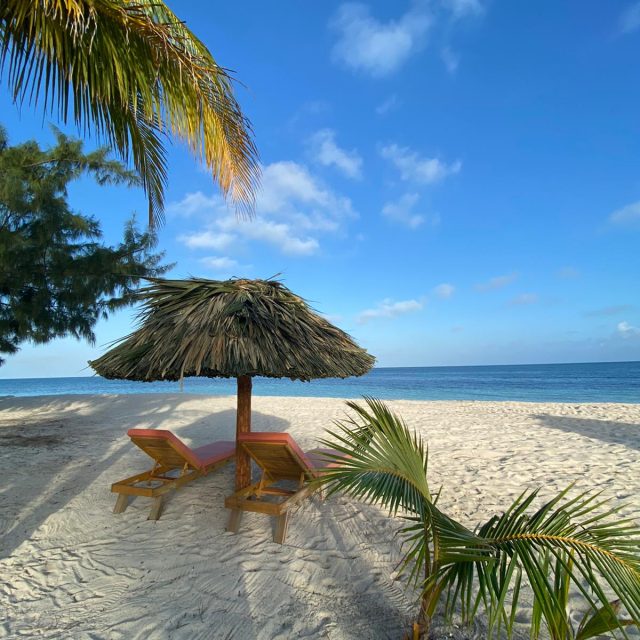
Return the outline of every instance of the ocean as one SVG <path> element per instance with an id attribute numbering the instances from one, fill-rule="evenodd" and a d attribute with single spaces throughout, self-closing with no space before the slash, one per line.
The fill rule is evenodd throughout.
<path id="1" fill-rule="evenodd" d="M 437 367 L 374 368 L 369 374 L 358 378 L 318 380 L 306 383 L 278 379 L 254 378 L 253 389 L 254 395 L 279 396 L 357 398 L 367 395 L 382 399 L 433 400 L 473 400 L 583 403 L 590 402 L 640 403 L 640 362 L 618 362 L 610 363 Z M 89 377 L 42 378 L 22 379 L 0 379 L 0 396 L 24 396 L 74 394 L 110 394 L 171 393 L 180 392 L 180 384 L 168 382 L 147 383 L 107 380 L 97 376 Z M 212 395 L 230 395 L 236 393 L 235 379 L 187 378 L 182 388 L 185 393 Z"/>

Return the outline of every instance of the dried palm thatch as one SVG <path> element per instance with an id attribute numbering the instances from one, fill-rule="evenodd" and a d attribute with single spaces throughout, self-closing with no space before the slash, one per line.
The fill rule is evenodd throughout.
<path id="1" fill-rule="evenodd" d="M 318 378 L 359 376 L 370 370 L 376 360 L 345 333 L 311 310 L 306 302 L 277 281 L 236 279 L 217 281 L 193 278 L 188 280 L 154 280 L 139 292 L 145 302 L 139 317 L 141 323 L 138 329 L 120 341 L 102 357 L 88 364 L 104 378 L 142 381 L 181 380 L 185 377 L 238 377 L 237 434 L 250 431 L 252 376 L 262 376 L 307 381 Z M 236 459 L 236 488 L 240 489 L 250 484 L 250 465 L 248 456 L 238 449 Z"/>
<path id="2" fill-rule="evenodd" d="M 214 377 L 264 376 L 307 381 L 318 378 L 359 376 L 370 370 L 375 359 L 359 346 L 345 333 L 311 310 L 306 302 L 277 281 L 236 279 L 217 281 L 193 278 L 186 280 L 153 280 L 151 285 L 141 290 L 140 294 L 146 301 L 140 315 L 141 326 L 100 358 L 88 363 L 102 377 L 140 381 L 177 380 L 191 376 Z"/>

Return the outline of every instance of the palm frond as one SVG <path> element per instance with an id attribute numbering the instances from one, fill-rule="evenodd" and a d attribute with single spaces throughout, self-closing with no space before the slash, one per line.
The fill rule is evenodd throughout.
<path id="1" fill-rule="evenodd" d="M 320 442 L 335 450 L 337 454 L 325 454 L 329 463 L 339 461 L 338 465 L 328 466 L 319 481 L 327 487 L 329 493 L 341 492 L 387 509 L 394 515 L 400 511 L 403 518 L 410 523 L 401 529 L 406 550 L 400 569 L 409 573 L 409 581 L 426 590 L 434 590 L 442 567 L 454 563 L 490 561 L 487 545 L 476 535 L 441 512 L 436 506 L 427 481 L 428 453 L 419 435 L 411 431 L 397 414 L 390 410 L 386 404 L 373 398 L 365 397 L 365 406 L 347 402 L 360 419 L 349 418 L 335 423 L 335 429 L 326 431 L 329 437 Z"/>
<path id="2" fill-rule="evenodd" d="M 166 178 L 166 155 L 163 140 L 168 134 L 184 141 L 190 149 L 208 168 L 223 192 L 243 215 L 252 213 L 260 169 L 251 126 L 235 98 L 232 79 L 228 71 L 218 65 L 204 44 L 159 0 L 139 0 L 135 3 L 122 0 L 44 0 L 37 2 L 5 0 L 0 6 L 0 70 L 6 77 L 12 97 L 17 103 L 42 104 L 46 113 L 57 115 L 63 123 L 71 119 L 82 129 L 92 127 L 127 160 L 131 159 L 142 178 L 150 203 L 150 215 L 161 218 Z"/>
<path id="3" fill-rule="evenodd" d="M 598 492 L 583 492 L 569 498 L 570 486 L 537 509 L 538 491 L 522 492 L 504 513 L 471 531 L 445 514 L 436 506 L 427 482 L 428 452 L 420 437 L 383 403 L 372 398 L 365 398 L 365 405 L 347 403 L 356 415 L 337 422 L 322 442 L 338 452 L 327 455 L 327 462 L 337 463 L 327 467 L 321 480 L 333 492 L 339 491 L 387 508 L 409 522 L 401 530 L 405 545 L 401 568 L 422 591 L 422 618 L 427 624 L 442 595 L 446 595 L 445 610 L 450 615 L 456 608 L 468 620 L 482 608 L 487 612 L 490 632 L 504 630 L 511 636 L 523 586 L 528 583 L 534 595 L 532 634 L 537 637 L 544 623 L 553 640 L 585 639 L 602 630 L 617 632 L 627 638 L 625 628 L 640 621 L 640 528 L 630 519 L 611 519 L 621 511 Z M 577 587 L 591 610 L 575 635 L 567 615 L 567 605 L 571 586 Z M 624 609 L 631 619 L 619 618 L 618 609 Z M 610 602 L 612 592 L 618 601 Z"/>
<path id="4" fill-rule="evenodd" d="M 329 494 L 340 491 L 386 508 L 395 515 L 400 508 L 414 515 L 421 514 L 425 503 L 433 501 L 427 479 L 428 453 L 422 441 L 417 434 L 411 433 L 405 423 L 382 402 L 372 398 L 365 398 L 365 406 L 349 403 L 361 420 L 351 418 L 335 422 L 335 430 L 327 430 L 328 437 L 320 441 L 339 452 L 342 464 L 327 468 L 322 480 L 327 485 Z"/>
<path id="5" fill-rule="evenodd" d="M 621 602 L 618 600 L 608 603 L 607 607 L 602 607 L 596 610 L 590 609 L 584 616 L 575 635 L 575 640 L 586 640 L 614 631 L 620 627 L 637 626 L 632 620 L 624 619 L 619 617 Z"/>
<path id="6" fill-rule="evenodd" d="M 527 510 L 537 496 L 537 491 L 521 495 L 502 516 L 496 517 L 477 529 L 476 534 L 492 546 L 500 560 L 496 565 L 482 569 L 487 572 L 479 575 L 479 589 L 487 599 L 508 588 L 508 577 L 498 571 L 513 558 L 522 568 L 535 597 L 534 620 L 543 618 L 553 637 L 570 637 L 566 615 L 566 601 L 569 582 L 576 586 L 592 609 L 603 609 L 602 617 L 618 619 L 609 602 L 608 592 L 613 592 L 634 621 L 640 620 L 640 529 L 627 518 L 612 522 L 610 516 L 617 513 L 621 507 L 610 508 L 610 501 L 598 499 L 599 493 L 584 492 L 571 499 L 566 498 L 569 487 L 529 516 Z M 623 624 L 618 624 L 618 630 L 624 635 Z"/>

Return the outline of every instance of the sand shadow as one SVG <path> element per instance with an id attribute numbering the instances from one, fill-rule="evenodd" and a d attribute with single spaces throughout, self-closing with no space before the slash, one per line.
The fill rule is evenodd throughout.
<path id="1" fill-rule="evenodd" d="M 631 449 L 640 450 L 640 424 L 580 418 L 565 416 L 557 416 L 549 414 L 537 414 L 533 416 L 544 426 L 570 433 L 574 433 L 592 439 L 607 443 L 621 445 Z"/>
<path id="2" fill-rule="evenodd" d="M 213 440 L 234 440 L 236 433 L 236 409 L 227 409 L 202 416 L 198 411 L 199 417 L 195 418 L 187 425 L 181 426 L 179 430 L 179 436 L 183 439 L 190 441 L 191 446 L 201 446 Z M 253 410 L 251 417 L 251 431 L 278 432 L 288 431 L 290 427 L 289 421 L 270 414 L 266 414 Z"/>
<path id="3" fill-rule="evenodd" d="M 104 474 L 107 479 L 95 494 L 102 508 L 112 509 L 115 498 L 110 492 L 110 483 L 122 478 L 108 472 L 120 459 L 136 450 L 126 435 L 127 428 L 140 427 L 152 428 L 161 424 L 163 428 L 170 428 L 171 416 L 180 414 L 180 425 L 176 433 L 191 446 L 199 446 L 215 440 L 235 439 L 235 409 L 206 413 L 184 406 L 191 397 L 175 394 L 169 397 L 149 393 L 135 406 L 131 401 L 131 396 L 49 396 L 3 399 L 0 403 L 0 457 L 6 460 L 2 487 L 0 493 L 0 559 L 8 556 L 27 539 L 53 514 L 63 510 L 82 492 L 91 490 L 97 478 Z M 289 427 L 288 421 L 269 415 L 253 412 L 254 430 L 283 431 Z M 148 457 L 140 452 L 125 475 L 132 475 L 146 470 L 152 466 Z M 91 429 L 113 420 L 114 413 L 118 415 L 117 426 L 112 429 Z M 13 411 L 31 412 L 26 417 L 14 418 Z M 172 499 L 174 492 L 170 492 L 166 498 Z"/>
<path id="4" fill-rule="evenodd" d="M 344 596 L 359 613 L 354 618 L 363 622 L 360 632 L 365 635 L 370 627 L 388 633 L 389 638 L 400 637 L 402 631 L 410 628 L 413 619 L 410 611 L 417 610 L 417 596 L 404 582 L 394 578 L 399 562 L 402 557 L 401 540 L 396 529 L 390 536 L 389 529 L 379 530 L 383 523 L 395 522 L 382 514 L 379 509 L 369 504 L 333 495 L 322 502 L 323 516 L 319 530 L 335 545 L 336 550 L 348 558 L 353 567 L 353 574 L 361 576 L 361 580 L 370 580 L 370 584 L 363 589 L 363 584 L 346 583 Z M 351 517 L 357 512 L 358 519 Z"/>

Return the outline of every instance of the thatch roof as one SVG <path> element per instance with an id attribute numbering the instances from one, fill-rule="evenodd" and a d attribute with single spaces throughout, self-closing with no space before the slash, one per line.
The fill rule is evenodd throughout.
<path id="1" fill-rule="evenodd" d="M 142 289 L 139 294 L 145 301 L 139 317 L 140 327 L 99 358 L 88 363 L 100 375 L 109 378 L 143 381 L 174 380 L 192 376 L 215 377 L 237 377 L 243 375 L 281 377 L 306 381 L 317 378 L 335 377 L 342 378 L 366 373 L 376 360 L 358 345 L 344 332 L 310 309 L 306 302 L 277 281 L 235 279 L 220 281 L 193 278 L 188 280 L 152 280 L 151 285 Z"/>

